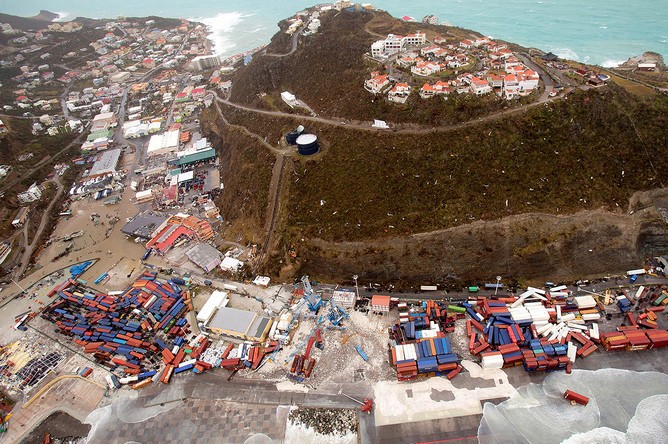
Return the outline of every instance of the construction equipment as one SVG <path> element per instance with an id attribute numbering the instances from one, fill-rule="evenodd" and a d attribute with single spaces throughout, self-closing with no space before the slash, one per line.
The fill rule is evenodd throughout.
<path id="1" fill-rule="evenodd" d="M 304 289 L 304 294 L 303 296 L 306 300 L 308 304 L 310 310 L 314 312 L 318 310 L 321 306 L 323 302 L 321 296 L 314 292 L 312 287 L 308 276 L 303 276 L 301 279 Z"/>
<path id="2" fill-rule="evenodd" d="M 328 318 L 332 325 L 339 326 L 342 321 L 349 318 L 348 313 L 343 309 L 330 301 L 331 308 L 329 313 Z"/>
<path id="3" fill-rule="evenodd" d="M 8 429 L 8 421 L 14 413 L 9 413 L 7 416 L 0 414 L 0 433 L 5 433 Z"/>
<path id="4" fill-rule="evenodd" d="M 365 398 L 361 401 L 350 396 L 344 393 L 340 390 L 338 393 L 357 403 L 361 405 L 361 411 L 370 414 L 373 408 L 373 400 L 369 398 Z"/>

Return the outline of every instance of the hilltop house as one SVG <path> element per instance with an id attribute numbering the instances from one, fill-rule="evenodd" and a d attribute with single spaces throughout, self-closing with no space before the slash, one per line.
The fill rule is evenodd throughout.
<path id="1" fill-rule="evenodd" d="M 405 36 L 390 34 L 383 40 L 376 41 L 371 46 L 371 55 L 375 58 L 384 58 L 402 51 L 405 47 L 412 46 L 418 46 L 426 44 L 426 34 L 419 31 L 414 34 L 410 34 Z"/>
<path id="2" fill-rule="evenodd" d="M 365 81 L 364 88 L 368 91 L 374 94 L 380 94 L 385 87 L 390 84 L 389 79 L 387 75 L 381 75 L 376 72 L 372 73 L 372 78 Z"/>
<path id="3" fill-rule="evenodd" d="M 472 77 L 470 81 L 470 89 L 472 93 L 478 95 L 482 95 L 490 93 L 492 89 L 488 82 L 477 77 Z"/>
<path id="4" fill-rule="evenodd" d="M 388 92 L 388 100 L 397 103 L 405 103 L 410 95 L 410 86 L 406 83 L 398 83 Z"/>
<path id="5" fill-rule="evenodd" d="M 411 71 L 414 75 L 423 76 L 429 76 L 437 73 L 441 71 L 441 64 L 434 62 L 419 62 L 415 64 L 417 65 L 411 67 Z"/>
<path id="6" fill-rule="evenodd" d="M 446 95 L 450 93 L 450 89 L 448 83 L 443 81 L 439 81 L 432 85 L 425 83 L 420 91 L 420 98 L 426 99 L 432 97 L 436 95 L 442 94 Z"/>

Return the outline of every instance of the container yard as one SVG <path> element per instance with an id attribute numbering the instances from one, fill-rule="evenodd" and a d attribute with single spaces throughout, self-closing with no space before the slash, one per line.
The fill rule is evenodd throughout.
<path id="1" fill-rule="evenodd" d="M 623 350 L 634 351 L 664 347 L 668 345 L 668 332 L 659 323 L 659 314 L 664 312 L 667 290 L 663 287 L 648 289 L 641 287 L 634 291 L 620 289 L 617 293 L 593 294 L 574 296 L 565 286 L 542 289 L 530 287 L 519 295 L 472 296 L 467 300 L 454 305 L 439 301 L 429 300 L 409 306 L 405 303 L 397 304 L 399 320 L 390 330 L 390 356 L 399 381 L 406 381 L 426 376 L 445 376 L 450 380 L 462 370 L 459 355 L 479 361 L 482 368 L 488 370 L 522 366 L 528 372 L 561 370 L 570 373 L 577 360 L 591 355 L 601 348 L 605 351 Z M 465 337 L 469 342 L 459 341 L 466 349 L 453 350 L 449 335 L 454 334 L 457 325 L 465 325 Z"/>

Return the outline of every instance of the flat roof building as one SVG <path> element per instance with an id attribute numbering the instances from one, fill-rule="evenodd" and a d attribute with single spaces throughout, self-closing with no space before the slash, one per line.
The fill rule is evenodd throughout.
<path id="1" fill-rule="evenodd" d="M 168 131 L 164 133 L 152 136 L 147 149 L 147 154 L 149 157 L 173 152 L 177 150 L 179 146 L 179 130 L 174 130 L 172 131 Z"/>
<path id="2" fill-rule="evenodd" d="M 224 336 L 241 340 L 259 342 L 266 340 L 269 331 L 273 322 L 271 318 L 265 317 L 252 312 L 228 307 L 221 307 L 209 322 L 208 327 L 213 333 Z"/>
<path id="3" fill-rule="evenodd" d="M 145 212 L 137 215 L 128 222 L 121 228 L 121 232 L 127 235 L 146 239 L 150 239 L 155 231 L 158 230 L 167 219 L 167 216 L 161 214 L 150 212 Z"/>
<path id="4" fill-rule="evenodd" d="M 209 272 L 216 268 L 221 262 L 222 258 L 222 254 L 215 248 L 205 243 L 199 243 L 189 248 L 185 253 L 189 260 L 204 270 L 205 272 Z"/>
<path id="5" fill-rule="evenodd" d="M 121 153 L 121 148 L 106 150 L 100 155 L 91 168 L 88 174 L 89 179 L 101 176 L 115 173 Z"/>

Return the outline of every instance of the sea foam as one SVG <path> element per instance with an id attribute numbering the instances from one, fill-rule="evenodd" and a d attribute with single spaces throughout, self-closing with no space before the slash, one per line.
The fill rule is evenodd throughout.
<path id="1" fill-rule="evenodd" d="M 216 54 L 222 54 L 227 55 L 232 54 L 237 47 L 239 39 L 234 37 L 236 27 L 243 22 L 244 18 L 248 16 L 238 12 L 229 12 L 227 13 L 220 13 L 215 16 L 207 18 L 193 18 L 191 20 L 203 23 L 209 28 L 210 34 L 210 39 L 213 43 L 212 53 Z"/>
<path id="2" fill-rule="evenodd" d="M 69 12 L 55 12 L 53 13 L 59 15 L 51 21 L 54 22 L 62 22 L 66 20 L 64 19 L 72 14 Z"/>

